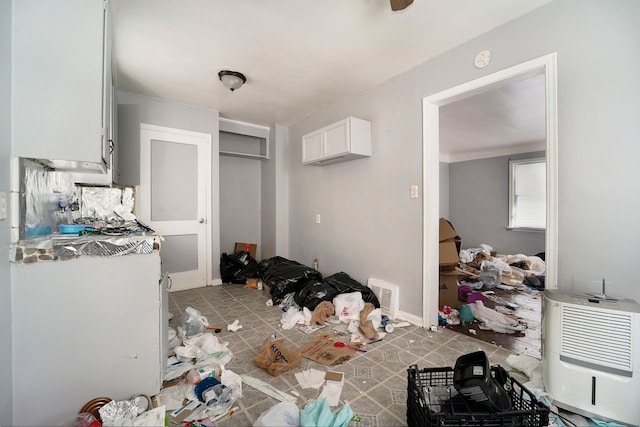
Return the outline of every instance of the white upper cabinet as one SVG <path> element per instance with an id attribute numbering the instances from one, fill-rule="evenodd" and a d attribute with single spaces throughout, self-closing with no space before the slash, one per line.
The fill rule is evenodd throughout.
<path id="1" fill-rule="evenodd" d="M 16 156 L 45 160 L 53 167 L 60 169 L 76 169 L 106 171 L 109 163 L 110 143 L 110 130 L 108 124 L 111 120 L 110 99 L 111 86 L 110 42 L 107 37 L 107 2 L 103 0 L 21 0 L 13 2 L 13 48 L 12 65 L 13 115 L 12 122 L 13 136 L 12 153 Z"/>
<path id="2" fill-rule="evenodd" d="M 371 122 L 353 117 L 349 117 L 345 119 L 304 135 L 302 139 L 302 163 L 309 164 L 324 165 L 371 156 Z"/>

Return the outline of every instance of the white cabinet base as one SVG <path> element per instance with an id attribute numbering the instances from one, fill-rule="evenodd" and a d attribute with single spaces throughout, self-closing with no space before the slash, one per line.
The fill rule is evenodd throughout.
<path id="1" fill-rule="evenodd" d="M 158 393 L 162 384 L 162 361 L 160 336 L 167 333 L 161 325 L 160 257 L 158 251 L 150 254 L 131 255 L 108 258 L 84 256 L 74 260 L 41 262 L 31 264 L 11 263 L 13 303 L 14 425 L 72 425 L 80 408 L 91 399 L 105 396 L 117 400 L 126 400 L 139 393 L 151 396 Z"/>

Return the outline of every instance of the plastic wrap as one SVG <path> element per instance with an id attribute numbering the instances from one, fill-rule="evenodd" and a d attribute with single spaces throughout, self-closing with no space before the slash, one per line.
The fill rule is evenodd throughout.
<path id="1" fill-rule="evenodd" d="M 264 283 L 269 286 L 271 298 L 274 304 L 279 304 L 285 295 L 289 293 L 298 291 L 310 281 L 319 281 L 322 277 L 321 273 L 312 268 L 291 260 L 277 256 L 261 261 L 258 266 L 258 277 L 262 279 Z"/>

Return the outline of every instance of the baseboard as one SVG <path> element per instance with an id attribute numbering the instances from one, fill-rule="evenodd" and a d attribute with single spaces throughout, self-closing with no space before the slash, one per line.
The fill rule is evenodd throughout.
<path id="1" fill-rule="evenodd" d="M 218 286 L 223 284 L 223 280 L 222 282 L 221 278 L 216 278 L 218 279 L 212 279 L 209 284 L 209 286 Z"/>
<path id="2" fill-rule="evenodd" d="M 418 316 L 408 313 L 401 311 L 399 311 L 398 317 L 399 319 L 407 321 L 412 324 L 422 327 L 422 318 Z"/>

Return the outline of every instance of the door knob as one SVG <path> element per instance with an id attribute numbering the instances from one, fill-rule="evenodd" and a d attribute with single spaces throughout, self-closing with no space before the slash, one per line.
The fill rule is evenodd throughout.
<path id="1" fill-rule="evenodd" d="M 204 222 L 205 224 L 205 219 L 204 218 L 200 218 L 199 221 L 199 223 L 203 224 Z"/>

